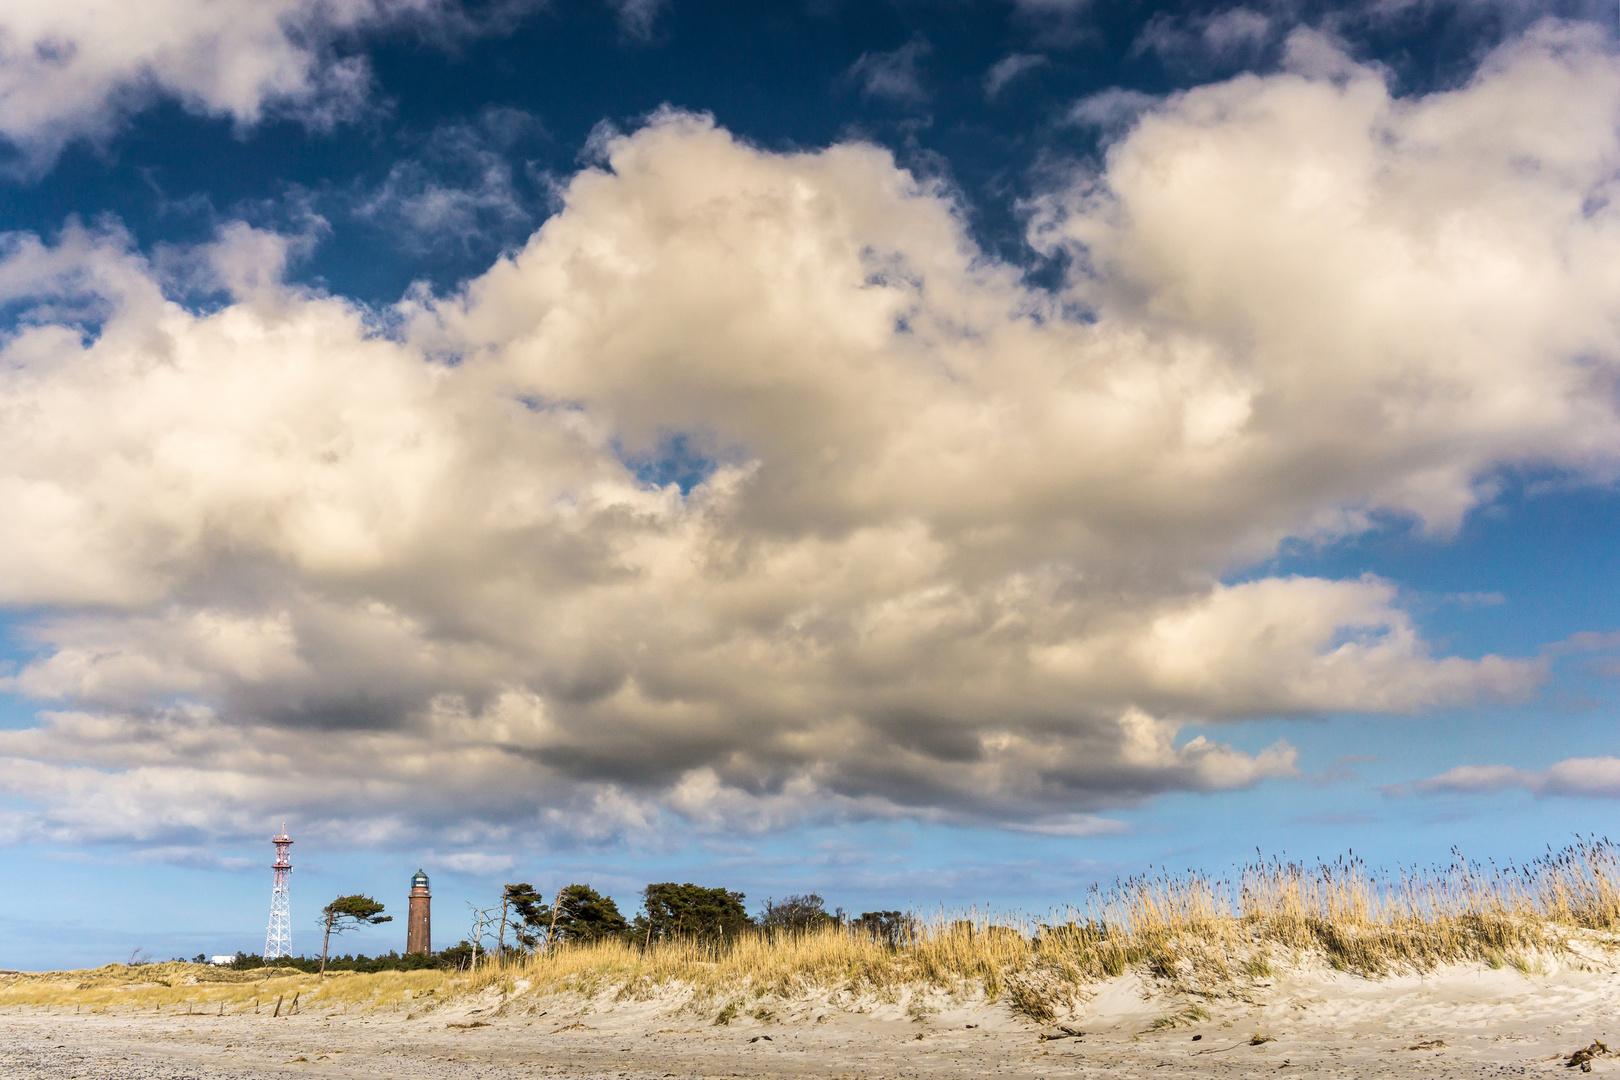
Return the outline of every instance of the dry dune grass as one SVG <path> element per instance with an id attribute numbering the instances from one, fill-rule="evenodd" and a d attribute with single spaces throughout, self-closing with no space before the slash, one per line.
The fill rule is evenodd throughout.
<path id="1" fill-rule="evenodd" d="M 622 940 L 565 945 L 546 954 L 506 958 L 467 974 L 436 971 L 329 974 L 325 980 L 286 969 L 236 972 L 175 963 L 0 978 L 0 1006 L 239 1013 L 299 1001 L 301 1009 L 420 1008 L 464 993 L 499 992 L 511 1010 L 533 995 L 559 992 L 634 1001 L 672 993 L 722 1024 L 742 1014 L 767 1019 L 778 1005 L 813 999 L 856 1005 L 870 999 L 894 1002 L 930 993 L 1003 999 L 1030 1019 L 1047 1022 L 1085 996 L 1088 986 L 1133 969 L 1171 991 L 1208 998 L 1242 994 L 1283 967 L 1320 963 L 1369 977 L 1469 960 L 1531 972 L 1567 948 L 1572 931 L 1607 944 L 1620 925 L 1620 851 L 1609 840 L 1584 840 L 1522 867 L 1467 864 L 1378 875 L 1353 858 L 1311 866 L 1275 860 L 1250 864 L 1230 876 L 1164 873 L 1127 879 L 1044 922 L 979 914 L 920 922 L 897 944 L 833 926 L 802 933 L 750 934 L 722 942 L 679 939 L 640 944 Z"/>
<path id="2" fill-rule="evenodd" d="M 737 1000 L 790 1001 L 812 995 L 871 995 L 894 1001 L 908 987 L 1000 997 L 1029 1018 L 1044 1022 L 1075 1003 L 1089 985 L 1134 968 L 1174 990 L 1209 997 L 1239 993 L 1280 966 L 1316 962 L 1370 977 L 1467 960 L 1536 971 L 1539 955 L 1561 952 L 1569 930 L 1620 930 L 1620 852 L 1608 840 L 1578 842 L 1522 867 L 1469 864 L 1459 857 L 1450 867 L 1376 875 L 1354 858 L 1311 866 L 1274 860 L 1241 867 L 1233 877 L 1168 873 L 1126 879 L 1046 922 L 978 915 L 921 922 L 898 946 L 832 926 L 801 934 L 752 934 L 728 941 L 598 942 L 493 964 L 476 973 L 468 988 L 513 990 L 521 979 L 530 993 L 575 992 L 592 997 L 612 989 L 620 999 L 648 997 L 671 986 L 690 987 L 697 1008 L 720 1006 L 720 1020 L 736 1014 Z"/>
<path id="3" fill-rule="evenodd" d="M 86 971 L 22 974 L 0 977 L 0 1008 L 19 1007 L 100 1011 L 235 1013 L 259 1011 L 272 1014 L 279 1000 L 281 1010 L 332 1009 L 395 1007 L 424 998 L 447 997 L 458 991 L 465 979 L 439 970 L 367 974 L 331 973 L 324 979 L 288 968 L 263 968 L 241 972 L 181 962 L 128 965 L 116 964 Z"/>

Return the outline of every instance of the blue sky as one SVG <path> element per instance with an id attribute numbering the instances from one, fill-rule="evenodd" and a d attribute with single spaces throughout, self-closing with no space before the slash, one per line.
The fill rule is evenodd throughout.
<path id="1" fill-rule="evenodd" d="M 504 881 L 593 882 L 631 911 L 645 882 L 686 879 L 765 898 L 815 890 L 842 907 L 1044 911 L 1146 866 L 1225 868 L 1260 851 L 1314 860 L 1352 849 L 1377 865 L 1528 856 L 1611 825 L 1620 788 L 1615 723 L 1620 334 L 1620 63 L 1614 5 L 1430 0 L 1151 5 L 1088 0 L 737 4 L 685 1 L 169 0 L 126 26 L 116 4 L 26 1 L 1 12 L 0 238 L 0 811 L 6 825 L 0 966 L 34 968 L 262 948 L 273 831 L 294 834 L 294 947 L 308 948 L 318 904 L 360 890 L 399 908 L 418 865 L 434 876 L 437 945 L 451 944 Z M 371 952 L 401 945 L 398 922 L 344 942 Z"/>

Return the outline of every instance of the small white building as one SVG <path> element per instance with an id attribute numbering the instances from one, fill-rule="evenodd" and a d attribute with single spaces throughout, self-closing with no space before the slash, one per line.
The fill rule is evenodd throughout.
<path id="1" fill-rule="evenodd" d="M 236 958 L 235 955 L 215 955 L 210 957 L 209 964 L 213 966 L 228 966 L 234 963 Z"/>

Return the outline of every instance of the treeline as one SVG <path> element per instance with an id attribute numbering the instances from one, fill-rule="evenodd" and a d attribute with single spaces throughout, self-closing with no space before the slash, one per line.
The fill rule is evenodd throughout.
<path id="1" fill-rule="evenodd" d="M 458 966 L 453 959 L 447 959 L 445 954 L 391 952 L 380 956 L 350 955 L 327 958 L 325 971 L 350 971 L 367 973 L 452 968 Z M 229 967 L 233 970 L 248 970 L 267 967 L 285 967 L 311 974 L 321 971 L 321 957 L 284 956 L 269 960 L 258 954 L 238 952 Z M 207 963 L 207 956 L 198 956 L 193 962 Z"/>
<path id="2" fill-rule="evenodd" d="M 750 916 L 744 905 L 745 894 L 721 888 L 667 882 L 650 884 L 642 891 L 642 910 L 627 920 L 613 899 L 584 884 L 570 884 L 548 899 L 527 882 L 504 885 L 497 904 L 474 910 L 467 938 L 441 952 L 327 957 L 325 971 L 374 972 L 473 968 L 487 955 L 527 954 L 564 944 L 619 939 L 643 948 L 665 940 L 682 939 L 721 942 L 747 932 L 790 934 L 836 928 L 867 936 L 896 948 L 914 935 L 918 921 L 908 913 L 895 910 L 865 912 L 855 917 L 838 908 L 828 912 L 822 895 L 811 893 L 767 900 L 757 915 Z M 321 971 L 321 957 L 280 957 L 270 962 L 257 954 L 238 952 L 229 967 L 238 971 L 277 965 L 313 974 Z"/>
<path id="3" fill-rule="evenodd" d="M 472 967 L 480 955 L 541 951 L 555 944 L 620 939 L 643 947 L 674 938 L 719 941 L 750 931 L 785 934 L 837 928 L 868 935 L 896 948 L 914 932 L 917 920 L 902 911 L 872 911 L 853 916 L 838 908 L 828 912 L 822 895 L 811 893 L 767 900 L 759 914 L 751 917 L 744 906 L 745 894 L 721 888 L 668 882 L 650 884 L 642 891 L 643 909 L 632 919 L 626 919 L 613 899 L 585 884 L 570 884 L 549 900 L 527 883 L 506 884 L 496 905 L 474 911 L 468 938 L 438 955 L 458 967 Z"/>

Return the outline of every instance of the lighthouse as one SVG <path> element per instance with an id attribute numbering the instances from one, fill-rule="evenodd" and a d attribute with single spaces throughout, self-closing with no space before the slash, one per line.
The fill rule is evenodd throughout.
<path id="1" fill-rule="evenodd" d="M 420 868 L 413 877 L 409 897 L 407 927 L 407 953 L 431 953 L 430 928 L 430 908 L 431 896 L 428 877 Z"/>

